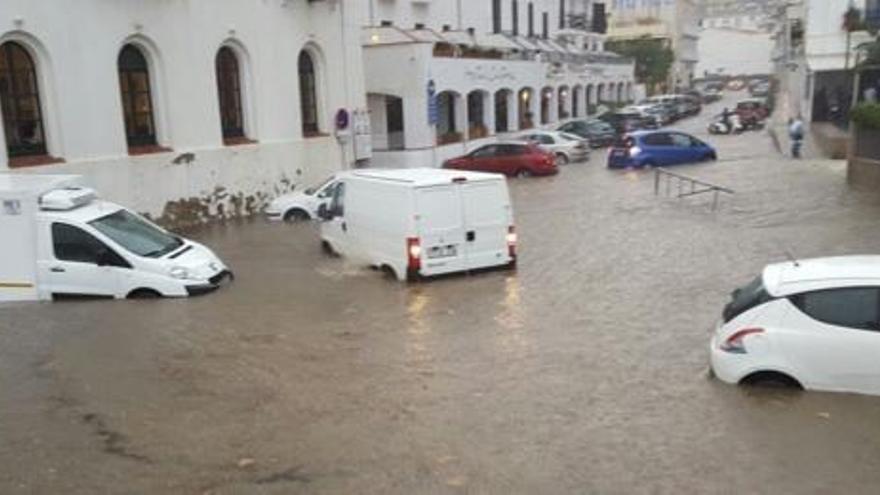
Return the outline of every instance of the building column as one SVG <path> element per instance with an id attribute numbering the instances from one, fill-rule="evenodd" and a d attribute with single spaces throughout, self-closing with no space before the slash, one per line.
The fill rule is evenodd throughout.
<path id="1" fill-rule="evenodd" d="M 507 96 L 507 103 L 508 107 L 507 118 L 507 126 L 508 132 L 519 130 L 519 120 L 520 118 L 519 111 L 518 90 L 511 90 Z"/>
<path id="2" fill-rule="evenodd" d="M 482 93 L 483 103 L 483 121 L 486 128 L 488 136 L 495 135 L 495 120 L 495 98 L 494 93 Z"/>

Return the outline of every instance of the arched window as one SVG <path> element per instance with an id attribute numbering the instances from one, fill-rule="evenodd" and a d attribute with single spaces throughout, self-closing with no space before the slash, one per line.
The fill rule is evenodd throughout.
<path id="1" fill-rule="evenodd" d="M 10 41 L 0 45 L 0 107 L 2 111 L 8 155 L 11 158 L 26 156 L 43 155 L 47 154 L 45 136 L 35 64 L 26 49 L 18 43 Z"/>
<path id="2" fill-rule="evenodd" d="M 141 50 L 132 44 L 127 44 L 122 49 L 118 58 L 118 68 L 127 142 L 129 147 L 157 145 L 156 134 L 148 64 Z"/>
<path id="3" fill-rule="evenodd" d="M 304 50 L 299 54 L 298 66 L 300 89 L 300 103 L 301 109 L 303 134 L 307 136 L 319 134 L 317 89 L 315 68 L 312 56 Z"/>
<path id="4" fill-rule="evenodd" d="M 222 133 L 224 140 L 244 138 L 244 124 L 241 91 L 241 78 L 238 59 L 235 53 L 231 48 L 224 46 L 218 51 L 215 62 Z"/>

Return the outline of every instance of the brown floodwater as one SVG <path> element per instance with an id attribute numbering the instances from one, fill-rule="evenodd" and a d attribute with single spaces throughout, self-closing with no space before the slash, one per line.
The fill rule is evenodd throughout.
<path id="1" fill-rule="evenodd" d="M 766 134 L 752 134 L 711 139 L 722 150 L 720 162 L 681 167 L 677 170 L 736 190 L 713 212 L 708 196 L 680 200 L 654 197 L 652 173 L 606 171 L 601 152 L 551 178 L 511 181 L 520 240 L 520 268 L 405 285 L 320 253 L 316 226 L 268 224 L 260 220 L 212 227 L 196 234 L 236 270 L 236 282 L 212 294 L 188 300 L 70 302 L 0 306 L 0 494 L 579 493 L 877 493 L 880 474 L 880 398 L 856 395 L 745 389 L 722 384 L 707 375 L 709 332 L 733 288 L 749 280 L 767 263 L 784 259 L 787 248 L 800 257 L 878 252 L 880 244 L 880 201 L 846 188 L 844 163 L 821 161 L 794 162 L 778 156 Z M 699 131 L 714 108 L 682 125 Z"/>

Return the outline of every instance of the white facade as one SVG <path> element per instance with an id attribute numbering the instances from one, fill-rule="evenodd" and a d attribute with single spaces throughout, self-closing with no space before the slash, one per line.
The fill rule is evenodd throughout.
<path id="1" fill-rule="evenodd" d="M 336 109 L 365 113 L 366 106 L 358 23 L 363 17 L 361 2 L 278 0 L 247 2 L 232 0 L 197 0 L 166 2 L 77 0 L 3 0 L 0 10 L 0 43 L 12 41 L 25 48 L 35 63 L 47 154 L 62 163 L 23 167 L 4 150 L 10 149 L 0 132 L 0 171 L 81 174 L 107 198 L 173 224 L 249 213 L 261 206 L 265 199 L 302 181 L 312 182 L 355 161 L 355 151 L 350 138 L 341 146 L 333 134 Z M 127 141 L 117 60 L 124 45 L 135 45 L 148 62 L 156 146 L 146 154 L 134 154 Z M 215 59 L 222 45 L 233 49 L 239 64 L 244 137 L 237 145 L 225 145 L 221 127 Z M 306 137 L 301 120 L 299 54 L 305 49 L 315 66 L 318 131 Z"/>
<path id="2" fill-rule="evenodd" d="M 671 71 L 669 85 L 676 87 L 688 87 L 694 77 L 699 56 L 698 47 L 701 6 L 698 0 L 610 0 L 609 39 L 616 40 L 638 39 L 644 37 L 666 40 L 675 53 L 675 62 Z"/>
<path id="3" fill-rule="evenodd" d="M 857 62 L 857 46 L 872 39 L 868 32 L 860 31 L 851 33 L 849 39 L 843 27 L 843 17 L 850 5 L 864 11 L 868 6 L 867 0 L 804 0 L 791 3 L 780 11 L 783 21 L 777 32 L 777 47 L 775 58 L 789 97 L 785 104 L 785 111 L 790 115 L 800 114 L 808 121 L 844 121 L 846 112 L 852 101 L 852 79 L 850 70 Z M 798 26 L 803 26 L 803 40 L 796 44 L 791 41 L 791 33 Z"/>
<path id="4" fill-rule="evenodd" d="M 534 127 L 553 127 L 570 118 L 583 117 L 600 103 L 626 102 L 633 98 L 634 70 L 632 62 L 604 51 L 604 35 L 588 31 L 589 23 L 574 25 L 569 14 L 590 16 L 592 5 L 588 0 L 566 1 L 561 13 L 559 0 L 519 1 L 515 16 L 513 2 L 504 0 L 495 14 L 499 26 L 493 24 L 492 0 L 457 2 L 387 2 L 374 0 L 369 19 L 374 23 L 363 31 L 365 74 L 373 136 L 374 164 L 378 166 L 439 166 L 443 160 L 523 129 Z M 437 125 L 431 125 L 429 85 L 438 96 Z M 528 4 L 532 4 L 532 24 L 530 28 Z M 547 18 L 547 38 L 544 34 L 544 13 Z"/>
<path id="5" fill-rule="evenodd" d="M 697 73 L 700 78 L 715 74 L 732 76 L 743 75 L 764 75 L 773 73 L 772 56 L 774 41 L 770 33 L 760 29 L 750 28 L 706 27 L 701 32 L 699 43 L 699 61 L 697 67 Z"/>

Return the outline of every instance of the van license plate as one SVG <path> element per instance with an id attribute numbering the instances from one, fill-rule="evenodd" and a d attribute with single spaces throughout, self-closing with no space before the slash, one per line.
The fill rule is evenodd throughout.
<path id="1" fill-rule="evenodd" d="M 447 246 L 437 246 L 429 248 L 428 253 L 428 258 L 431 259 L 453 257 L 457 255 L 457 250 L 455 245 L 451 245 Z"/>

